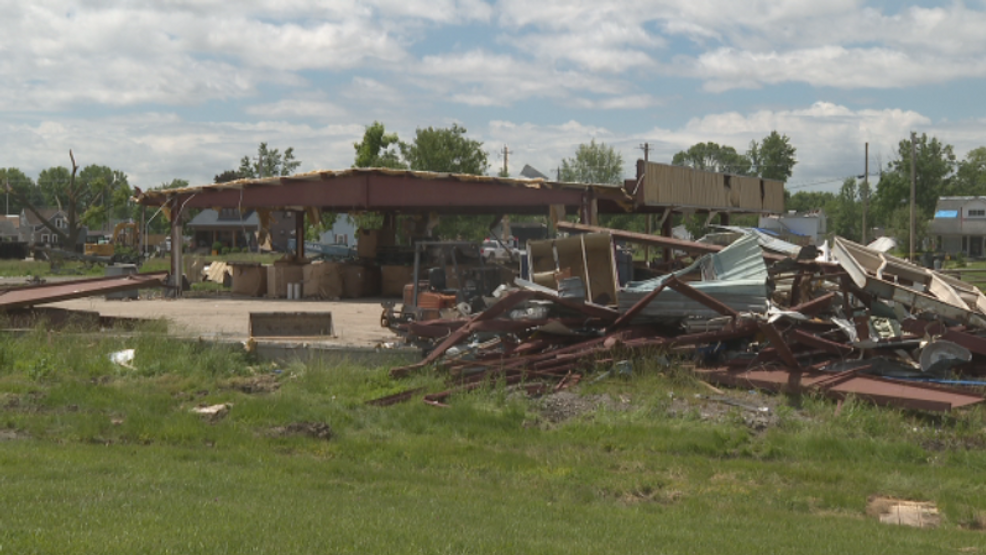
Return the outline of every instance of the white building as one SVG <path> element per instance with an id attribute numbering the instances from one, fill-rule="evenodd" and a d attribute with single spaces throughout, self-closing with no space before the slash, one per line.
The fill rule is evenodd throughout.
<path id="1" fill-rule="evenodd" d="M 759 227 L 776 233 L 783 239 L 792 243 L 819 245 L 823 244 L 827 231 L 827 218 L 822 208 L 805 213 L 797 213 L 793 211 L 782 215 L 761 216 L 759 220 Z"/>

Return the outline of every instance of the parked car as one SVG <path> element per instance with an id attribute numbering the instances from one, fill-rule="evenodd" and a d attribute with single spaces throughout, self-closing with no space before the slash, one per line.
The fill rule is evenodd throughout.
<path id="1" fill-rule="evenodd" d="M 482 243 L 480 252 L 484 260 L 488 262 L 495 261 L 507 261 L 513 259 L 522 254 L 522 250 L 518 246 L 516 238 L 510 238 L 502 242 L 492 239 L 487 239 Z"/>

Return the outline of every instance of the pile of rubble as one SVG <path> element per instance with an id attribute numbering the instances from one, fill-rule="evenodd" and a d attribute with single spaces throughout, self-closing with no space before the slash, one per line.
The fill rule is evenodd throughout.
<path id="1" fill-rule="evenodd" d="M 415 390 L 373 402 L 381 405 L 421 395 L 427 403 L 441 406 L 453 393 L 494 383 L 521 384 L 533 393 L 565 389 L 592 371 L 624 372 L 635 355 L 695 362 L 695 374 L 710 383 L 795 393 L 815 392 L 840 400 L 851 394 L 878 404 L 942 412 L 983 401 L 976 389 L 986 386 L 986 310 L 986 297 L 973 285 L 838 237 L 830 248 L 806 247 L 792 255 L 773 252 L 752 232 L 725 246 L 676 240 L 673 248 L 703 254 L 679 270 L 649 280 L 626 283 L 609 306 L 594 303 L 589 287 L 557 289 L 518 279 L 514 290 L 504 291 L 485 310 L 467 317 L 408 322 L 401 331 L 410 341 L 426 346 L 426 356 L 417 364 L 393 369 L 392 376 L 400 377 L 432 364 L 446 369 L 454 382 L 450 390 L 427 395 Z M 586 260 L 580 271 L 564 273 L 593 281 L 593 273 L 614 272 L 612 261 Z M 631 240 L 630 233 L 597 229 L 584 229 Z"/>

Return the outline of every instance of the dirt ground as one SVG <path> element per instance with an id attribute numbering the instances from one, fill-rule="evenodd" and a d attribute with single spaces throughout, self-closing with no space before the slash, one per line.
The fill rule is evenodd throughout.
<path id="1" fill-rule="evenodd" d="M 380 326 L 382 299 L 367 299 L 340 301 L 264 299 L 260 298 L 235 298 L 227 296 L 209 297 L 173 299 L 156 298 L 132 300 L 107 300 L 102 297 L 92 297 L 53 303 L 47 306 L 73 310 L 94 311 L 103 316 L 152 319 L 163 318 L 169 321 L 169 332 L 178 335 L 188 336 L 248 338 L 250 312 L 331 312 L 336 337 L 325 342 L 339 345 L 369 347 L 398 340 L 397 336 Z"/>

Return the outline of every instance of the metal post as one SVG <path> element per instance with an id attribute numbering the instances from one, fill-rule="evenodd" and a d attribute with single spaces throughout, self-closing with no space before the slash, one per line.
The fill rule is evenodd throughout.
<path id="1" fill-rule="evenodd" d="M 865 145 L 864 183 L 863 198 L 862 229 L 861 238 L 861 242 L 863 245 L 867 244 L 867 223 L 868 201 L 869 192 L 868 175 L 868 141 Z"/>
<path id="2" fill-rule="evenodd" d="M 305 251 L 304 245 L 305 233 L 305 215 L 304 211 L 297 211 L 295 214 L 295 234 L 296 240 L 295 257 L 298 262 L 304 259 Z"/>
<path id="3" fill-rule="evenodd" d="M 180 298 L 182 295 L 183 273 L 182 260 L 182 241 L 181 208 L 180 197 L 176 197 L 172 202 L 171 219 L 171 275 L 169 285 L 173 288 L 172 291 L 175 298 Z"/>
<path id="4" fill-rule="evenodd" d="M 914 263 L 915 257 L 915 237 L 916 215 L 916 157 L 915 132 L 911 131 L 911 187 L 910 210 L 910 261 Z"/>

